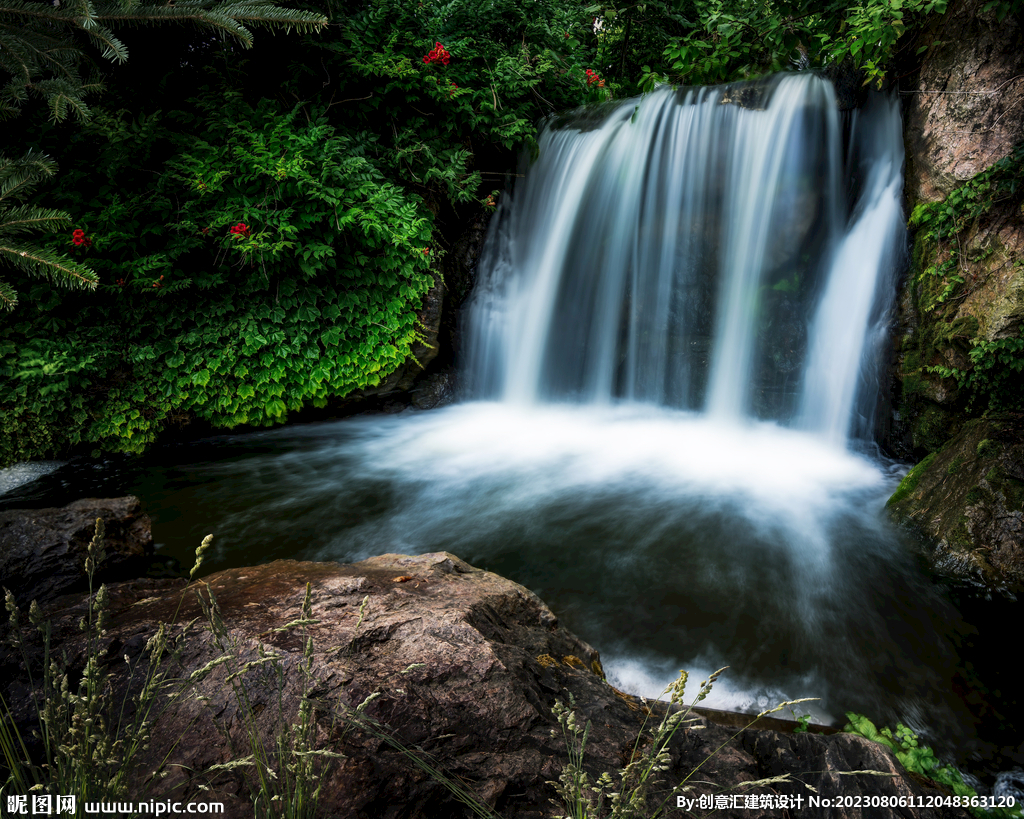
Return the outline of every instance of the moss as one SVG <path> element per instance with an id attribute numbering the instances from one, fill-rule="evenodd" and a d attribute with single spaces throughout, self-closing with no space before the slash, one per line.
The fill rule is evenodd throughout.
<path id="1" fill-rule="evenodd" d="M 969 530 L 969 519 L 964 515 L 960 515 L 955 525 L 949 533 L 947 540 L 951 545 L 960 549 L 969 550 L 973 548 L 975 544 Z"/>
<path id="2" fill-rule="evenodd" d="M 999 466 L 995 466 L 986 474 L 985 479 L 994 491 L 1000 493 L 1004 496 L 1007 508 L 1011 510 L 1024 510 L 1024 482 L 1010 476 Z"/>
<path id="3" fill-rule="evenodd" d="M 985 501 L 991 501 L 991 493 L 987 491 L 979 485 L 977 485 L 968 492 L 965 498 L 965 504 L 969 506 Z"/>
<path id="4" fill-rule="evenodd" d="M 950 462 L 947 468 L 947 474 L 951 476 L 958 473 L 964 462 L 964 458 L 961 456 L 957 456 Z"/>
<path id="5" fill-rule="evenodd" d="M 903 479 L 892 496 L 888 500 L 886 505 L 890 507 L 897 504 L 915 490 L 923 473 L 939 453 L 933 452 L 911 469 Z"/>
<path id="6" fill-rule="evenodd" d="M 995 456 L 998 452 L 1000 448 L 995 442 L 987 438 L 979 442 L 976 452 L 979 457 L 984 457 Z"/>
<path id="7" fill-rule="evenodd" d="M 915 449 L 933 452 L 939 449 L 956 431 L 949 429 L 955 420 L 950 412 L 935 405 L 928 405 L 913 422 L 912 431 L 912 443 Z"/>

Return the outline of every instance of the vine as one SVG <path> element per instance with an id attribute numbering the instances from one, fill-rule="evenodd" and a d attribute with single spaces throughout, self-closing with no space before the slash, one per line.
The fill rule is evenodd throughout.
<path id="1" fill-rule="evenodd" d="M 968 271 L 964 237 L 997 206 L 1015 208 L 1020 206 L 1024 190 L 1019 183 L 1024 165 L 1024 142 L 1009 154 L 950 193 L 944 201 L 918 204 L 910 218 L 910 226 L 919 230 L 917 240 L 922 248 L 934 248 L 932 264 L 920 266 L 918 281 L 936 283 L 937 287 L 927 287 L 931 296 L 920 306 L 928 312 L 966 294 L 965 288 L 974 284 L 977 275 Z M 925 367 L 925 371 L 953 380 L 969 397 L 970 405 L 993 409 L 1007 409 L 1018 404 L 1022 396 L 1018 375 L 1024 371 L 1024 338 L 1019 328 L 1015 335 L 994 339 L 980 338 L 973 333 L 969 339 L 968 366 L 960 367 L 942 364 Z"/>

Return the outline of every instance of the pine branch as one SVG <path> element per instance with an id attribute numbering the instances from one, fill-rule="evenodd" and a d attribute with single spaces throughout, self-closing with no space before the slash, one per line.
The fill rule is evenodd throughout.
<path id="1" fill-rule="evenodd" d="M 18 301 L 16 293 L 13 288 L 0 278 L 0 309 L 11 310 L 16 306 Z"/>
<path id="2" fill-rule="evenodd" d="M 0 203 L 5 199 L 18 200 L 30 193 L 42 178 L 52 177 L 57 172 L 57 163 L 48 156 L 40 152 L 30 150 L 21 157 L 12 159 L 0 154 Z"/>
<path id="3" fill-rule="evenodd" d="M 54 231 L 69 226 L 72 222 L 70 215 L 63 211 L 41 208 L 29 205 L 19 207 L 6 210 L 0 210 L 0 235 L 12 236 L 42 230 Z"/>
<path id="4" fill-rule="evenodd" d="M 105 4 L 97 8 L 96 19 L 113 24 L 134 25 L 145 25 L 169 22 L 191 22 L 201 26 L 214 28 L 233 37 L 247 47 L 251 46 L 253 35 L 240 23 L 266 27 L 282 27 L 287 31 L 305 32 L 318 30 L 327 24 L 327 18 L 317 13 L 280 7 L 267 0 L 247 0 L 243 2 L 214 2 L 210 0 L 171 0 L 167 5 L 119 4 Z"/>
<path id="5" fill-rule="evenodd" d="M 0 259 L 9 265 L 33 275 L 47 279 L 52 283 L 70 287 L 94 289 L 98 283 L 98 277 L 94 271 L 62 254 L 29 245 L 0 244 Z"/>

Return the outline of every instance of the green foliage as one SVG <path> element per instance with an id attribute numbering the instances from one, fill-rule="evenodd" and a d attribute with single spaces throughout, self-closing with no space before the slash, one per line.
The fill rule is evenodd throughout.
<path id="1" fill-rule="evenodd" d="M 76 288 L 94 288 L 97 283 L 96 273 L 58 249 L 47 250 L 27 241 L 22 237 L 43 231 L 53 231 L 70 226 L 71 218 L 66 212 L 21 203 L 29 196 L 42 179 L 52 177 L 56 171 L 56 163 L 44 154 L 30 150 L 21 157 L 12 159 L 0 154 L 0 264 L 59 285 Z M 17 291 L 10 285 L 0 278 L 0 310 L 12 310 L 18 302 Z"/>
<path id="2" fill-rule="evenodd" d="M 446 242 L 438 226 L 494 206 L 494 183 L 484 177 L 505 170 L 517 146 L 533 143 L 539 117 L 586 101 L 589 15 L 563 0 L 491 3 L 480 0 L 416 4 L 377 0 L 345 10 L 325 35 L 257 45 L 258 58 L 246 64 L 235 55 L 201 53 L 153 94 L 153 81 L 116 73 L 108 94 L 122 107 L 96 108 L 85 125 L 27 127 L 24 137 L 67 157 L 54 197 L 93 243 L 78 251 L 101 281 L 94 299 L 70 299 L 39 285 L 0 333 L 0 422 L 9 433 L 0 442 L 0 463 L 81 448 L 141 453 L 166 426 L 198 419 L 218 427 L 276 424 L 303 406 L 323 406 L 356 390 L 375 388 L 423 347 L 417 313 L 425 293 L 439 281 Z M 450 62 L 422 60 L 436 42 L 444 42 Z M 68 238 L 52 233 L 46 248 L 56 253 Z M 281 94 L 245 94 L 273 82 Z"/>
<path id="3" fill-rule="evenodd" d="M 244 47 L 252 47 L 252 35 L 246 25 L 306 31 L 322 28 L 328 22 L 321 14 L 278 7 L 270 0 L 185 0 L 175 3 L 143 3 L 138 0 L 115 0 L 106 3 L 87 0 L 70 0 L 54 4 L 6 0 L 0 5 L 0 79 L 7 74 L 7 80 L 0 88 L 0 120 L 19 115 L 23 103 L 34 96 L 45 100 L 52 120 L 61 121 L 73 112 L 83 122 L 91 113 L 84 97 L 89 93 L 103 90 L 96 80 L 84 81 L 79 69 L 83 62 L 87 62 L 86 45 L 99 49 L 104 59 L 123 63 L 128 57 L 127 47 L 115 36 L 114 29 L 129 26 L 186 23 L 233 40 Z"/>
<path id="4" fill-rule="evenodd" d="M 967 233 L 996 206 L 1018 203 L 1024 195 L 1024 188 L 1019 184 L 1024 166 L 1024 142 L 1010 153 L 954 190 L 941 202 L 923 202 L 916 206 L 909 221 L 910 227 L 918 230 L 923 241 L 944 246 L 946 252 L 939 255 L 939 261 L 923 269 L 918 275 L 939 277 L 944 286 L 932 303 L 924 307 L 929 309 L 948 300 L 965 282 L 962 234 Z"/>
<path id="5" fill-rule="evenodd" d="M 1024 394 L 1019 373 L 1024 372 L 1024 338 L 1019 331 L 1017 336 L 989 341 L 977 338 L 971 340 L 971 348 L 968 354 L 971 364 L 970 368 L 945 367 L 941 365 L 929 366 L 927 370 L 944 378 L 954 378 L 959 388 L 970 394 L 971 404 L 981 403 L 984 407 L 994 410 L 1014 409 L 1019 407 Z"/>
<path id="6" fill-rule="evenodd" d="M 997 22 L 1001 22 L 1010 14 L 1020 14 L 1022 7 L 1021 0 L 991 0 L 980 7 L 980 13 L 984 14 L 994 10 Z"/>
<path id="7" fill-rule="evenodd" d="M 781 0 L 755 4 L 739 3 L 729 0 L 693 0 L 686 10 L 693 21 L 686 33 L 667 46 L 662 55 L 669 80 L 695 85 L 710 84 L 754 77 L 788 68 L 795 64 L 819 66 L 846 61 L 853 68 L 863 71 L 866 83 L 883 84 L 886 66 L 894 52 L 897 41 L 911 26 L 929 14 L 945 12 L 946 0 L 868 0 L 855 4 L 837 0 L 823 4 Z"/>
<path id="8" fill-rule="evenodd" d="M 419 338 L 415 312 L 421 297 L 433 284 L 432 218 L 419 198 L 390 183 L 366 156 L 374 135 L 341 136 L 319 116 L 275 115 L 269 103 L 253 110 L 235 96 L 220 100 L 224 113 L 169 164 L 155 188 L 133 195 L 112 194 L 84 219 L 95 237 L 94 265 L 105 281 L 100 299 L 86 307 L 36 296 L 51 310 L 18 313 L 0 348 L 0 367 L 9 377 L 0 388 L 0 416 L 13 434 L 5 444 L 4 461 L 31 453 L 33 428 L 63 428 L 64 446 L 88 442 L 121 451 L 140 452 L 172 416 L 188 412 L 217 426 L 273 424 L 306 403 L 325 404 L 328 398 L 376 384 L 410 355 Z M 249 235 L 232 234 L 228 228 L 243 222 Z M 198 124 L 206 111 L 184 120 L 185 128 Z"/>
<path id="9" fill-rule="evenodd" d="M 908 727 L 898 723 L 895 733 L 886 726 L 880 730 L 865 716 L 849 712 L 845 715 L 849 721 L 843 730 L 848 733 L 858 735 L 888 747 L 907 770 L 927 777 L 942 785 L 958 797 L 968 798 L 977 797 L 977 792 L 965 783 L 956 768 L 942 764 L 930 747 L 921 745 L 918 736 Z M 969 807 L 970 812 L 981 819 L 1010 819 L 1022 817 L 1021 807 L 1010 809 L 1000 808 L 987 810 L 977 807 Z"/>
<path id="10" fill-rule="evenodd" d="M 1019 184 L 1024 162 L 1023 142 L 1009 154 L 950 193 L 943 202 L 918 204 L 911 215 L 910 226 L 915 229 L 915 262 L 919 309 L 934 316 L 926 323 L 932 336 L 924 356 L 923 371 L 954 380 L 972 410 L 998 410 L 1018 407 L 1024 395 L 1019 376 L 1024 367 L 1024 340 L 1020 332 L 1004 338 L 988 339 L 979 336 L 977 321 L 970 317 L 954 319 L 956 304 L 976 284 L 977 276 L 971 269 L 972 264 L 982 264 L 992 249 L 971 252 L 968 240 L 996 208 L 1004 212 L 1019 208 L 1024 197 L 1024 189 Z M 942 352 L 950 347 L 959 350 L 966 365 L 926 364 L 932 349 Z"/>

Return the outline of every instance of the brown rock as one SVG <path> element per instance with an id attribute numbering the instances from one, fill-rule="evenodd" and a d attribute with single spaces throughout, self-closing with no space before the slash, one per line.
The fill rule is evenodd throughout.
<path id="1" fill-rule="evenodd" d="M 42 603 L 59 595 L 88 589 L 84 566 L 87 548 L 94 534 L 96 518 L 103 518 L 106 527 L 105 544 L 107 557 L 97 576 L 97 584 L 131 577 L 143 571 L 146 556 L 152 553 L 151 521 L 142 511 L 139 499 L 132 496 L 114 499 L 82 499 L 65 507 L 28 510 L 12 510 L 0 512 L 0 585 L 10 588 L 21 606 L 36 598 Z"/>
<path id="2" fill-rule="evenodd" d="M 1024 44 L 1013 14 L 998 22 L 994 11 L 979 13 L 984 0 L 951 3 L 949 12 L 922 43 L 930 47 L 923 57 L 920 71 L 908 78 L 901 93 L 907 94 L 906 129 L 910 165 L 906 184 L 913 200 L 941 201 L 952 189 L 1008 154 L 1024 134 Z"/>
<path id="3" fill-rule="evenodd" d="M 321 815 L 365 819 L 455 817 L 469 815 L 438 780 L 411 760 L 423 760 L 465 786 L 502 816 L 536 819 L 564 815 L 552 785 L 569 762 L 566 746 L 551 711 L 556 700 L 575 701 L 579 721 L 592 723 L 584 764 L 591 777 L 618 770 L 650 742 L 637 734 L 665 708 L 618 693 L 603 680 L 597 652 L 560 626 L 551 611 L 532 593 L 513 582 L 472 567 L 447 552 L 414 556 L 384 555 L 351 566 L 279 561 L 264 566 L 220 572 L 184 591 L 164 581 L 135 581 L 112 587 L 112 622 L 102 648 L 121 690 L 138 690 L 140 677 L 127 681 L 128 665 L 136 666 L 159 622 L 187 623 L 203 615 L 196 594 L 215 594 L 220 624 L 216 629 L 178 626 L 176 678 L 190 681 L 154 710 L 151 747 L 134 765 L 133 797 L 226 802 L 228 816 L 253 816 L 243 772 L 213 769 L 250 753 L 249 731 L 269 747 L 296 719 L 303 696 L 316 707 L 314 745 L 344 754 L 323 771 Z M 905 776 L 883 747 L 847 735 L 782 737 L 770 731 L 741 734 L 701 719 L 676 735 L 658 801 L 670 786 L 695 772 L 689 797 L 738 796 L 714 815 L 749 819 L 782 815 L 774 806 L 745 807 L 744 795 L 803 795 L 803 807 L 789 809 L 789 816 L 860 816 L 860 810 L 810 808 L 805 787 L 794 781 L 736 789 L 766 776 L 792 772 L 824 794 L 906 796 L 935 794 Z M 83 600 L 56 611 L 56 637 L 81 664 L 83 639 L 73 627 L 83 611 Z M 872 816 L 966 816 L 961 811 L 879 807 Z M 386 734 L 349 718 L 361 703 Z M 313 625 L 284 627 L 301 618 L 308 582 Z M 840 776 L 840 770 L 889 771 L 897 776 Z M 312 642 L 307 652 L 303 628 Z"/>

